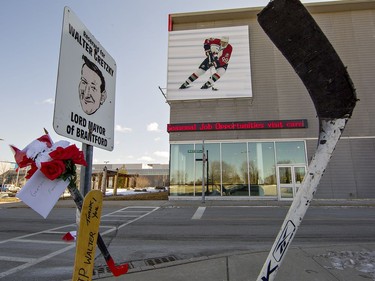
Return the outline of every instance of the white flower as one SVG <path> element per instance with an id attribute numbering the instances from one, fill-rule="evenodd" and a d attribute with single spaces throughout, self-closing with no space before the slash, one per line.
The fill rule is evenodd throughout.
<path id="1" fill-rule="evenodd" d="M 52 151 L 56 150 L 57 147 L 60 147 L 65 148 L 69 146 L 70 144 L 69 142 L 64 140 L 61 140 L 56 142 L 52 145 L 51 150 Z"/>
<path id="2" fill-rule="evenodd" d="M 48 148 L 46 143 L 38 140 L 34 140 L 25 148 L 27 157 L 31 159 L 36 159 L 39 155 L 41 153 L 47 149 Z"/>

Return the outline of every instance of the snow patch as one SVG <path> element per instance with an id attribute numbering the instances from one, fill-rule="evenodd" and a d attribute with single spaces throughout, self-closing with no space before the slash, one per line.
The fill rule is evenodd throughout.
<path id="1" fill-rule="evenodd" d="M 346 268 L 352 268 L 358 271 L 369 274 L 375 281 L 375 251 L 370 252 L 366 251 L 357 252 L 351 251 L 345 251 L 337 252 L 331 251 L 326 254 L 322 257 L 328 258 L 331 263 L 333 268 L 340 270 L 344 270 Z"/>

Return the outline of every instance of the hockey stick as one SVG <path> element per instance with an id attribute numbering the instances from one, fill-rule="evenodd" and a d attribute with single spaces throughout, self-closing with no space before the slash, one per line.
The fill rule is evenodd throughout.
<path id="1" fill-rule="evenodd" d="M 113 259 L 110 254 L 99 232 L 97 242 L 98 247 L 103 255 L 104 258 L 109 268 L 114 276 L 119 276 L 124 274 L 127 273 L 129 267 L 127 263 L 116 266 Z M 82 209 L 83 202 L 83 198 L 81 194 L 77 188 L 69 184 L 68 189 L 79 211 L 83 210 Z"/>
<path id="2" fill-rule="evenodd" d="M 213 91 L 217 91 L 218 89 L 214 87 L 215 83 L 213 79 L 213 71 L 212 69 L 214 66 L 212 62 L 211 54 L 210 56 L 209 54 L 209 58 L 210 72 L 210 77 L 212 81 L 212 85 L 211 88 Z"/>
<path id="3" fill-rule="evenodd" d="M 315 105 L 320 125 L 317 149 L 309 165 L 307 173 L 297 193 L 258 277 L 257 281 L 273 281 L 276 274 L 312 200 L 320 180 L 328 164 L 337 143 L 343 131 L 348 120 L 351 116 L 357 100 L 354 86 L 344 65 L 329 41 L 306 9 L 298 0 L 272 0 L 258 15 L 258 22 L 271 40 L 282 53 L 292 66 L 306 87 Z"/>
<path id="4" fill-rule="evenodd" d="M 75 256 L 73 275 L 72 280 L 92 280 L 95 259 L 92 258 L 95 256 L 97 240 L 100 225 L 102 209 L 103 195 L 100 190 L 92 190 L 84 197 L 79 224 L 79 234 L 77 238 Z"/>

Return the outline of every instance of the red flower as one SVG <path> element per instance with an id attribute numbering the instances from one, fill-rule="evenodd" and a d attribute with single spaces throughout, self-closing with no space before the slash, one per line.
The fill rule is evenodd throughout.
<path id="1" fill-rule="evenodd" d="M 61 147 L 57 147 L 56 150 L 55 150 L 50 153 L 49 154 L 52 159 L 57 160 L 70 160 L 70 159 L 76 164 L 84 165 L 85 166 L 87 165 L 84 156 L 83 152 L 79 150 L 76 146 L 77 145 L 71 145 L 65 148 Z"/>
<path id="2" fill-rule="evenodd" d="M 72 159 L 72 161 L 76 164 L 80 165 L 87 166 L 87 163 L 84 158 L 84 153 L 82 151 L 78 151 L 78 152 Z"/>
<path id="3" fill-rule="evenodd" d="M 42 161 L 40 170 L 48 179 L 53 180 L 57 179 L 60 176 L 65 172 L 65 163 L 61 160 L 54 160 L 52 161 L 47 162 L 43 162 Z"/>

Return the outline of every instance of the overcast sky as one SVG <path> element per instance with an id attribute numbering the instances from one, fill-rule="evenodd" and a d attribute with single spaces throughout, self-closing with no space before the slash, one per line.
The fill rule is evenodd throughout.
<path id="1" fill-rule="evenodd" d="M 0 46 L 1 107 L 0 146 L 0 161 L 15 161 L 8 144 L 22 148 L 36 138 L 43 134 L 43 128 L 47 129 L 55 142 L 65 138 L 55 133 L 53 127 L 54 106 L 64 6 L 69 6 L 81 21 L 114 59 L 117 65 L 115 121 L 115 142 L 113 151 L 102 150 L 94 147 L 94 164 L 108 163 L 168 163 L 169 146 L 166 125 L 169 121 L 169 107 L 158 88 L 166 86 L 167 72 L 168 14 L 249 7 L 264 7 L 269 1 L 263 0 L 218 0 L 212 1 L 192 0 L 188 1 L 164 0 L 140 0 L 134 1 L 112 0 L 74 0 L 68 1 L 52 0 L 9 0 L 2 2 L 0 13 L 1 47 Z M 80 148 L 82 143 L 67 139 Z M 301 2 L 317 2 L 313 0 Z"/>

